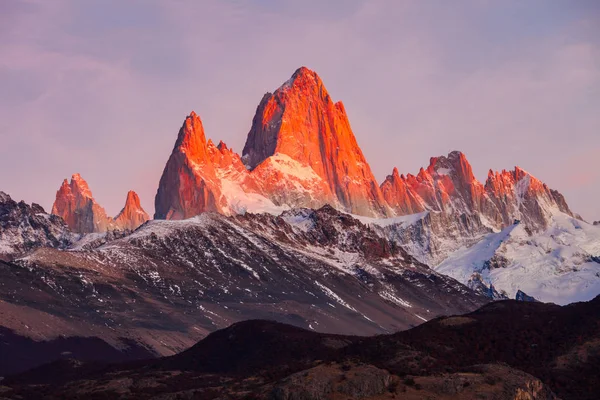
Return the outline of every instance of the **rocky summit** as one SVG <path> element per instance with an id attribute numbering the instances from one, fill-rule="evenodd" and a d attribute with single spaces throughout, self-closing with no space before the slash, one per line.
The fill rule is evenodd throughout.
<path id="1" fill-rule="evenodd" d="M 117 229 L 134 229 L 150 218 L 141 206 L 138 195 L 132 191 L 128 193 L 125 206 L 115 219 L 109 217 L 104 209 L 94 199 L 87 183 L 79 174 L 74 174 L 69 182 L 66 178 L 56 194 L 56 198 L 52 208 L 52 214 L 60 216 L 74 233 L 83 233 L 104 232 Z"/>
<path id="2" fill-rule="evenodd" d="M 0 191 L 0 260 L 9 260 L 23 255 L 30 251 L 41 247 L 60 248 L 65 248 L 77 240 L 79 236 L 72 233 L 61 218 L 55 215 L 48 214 L 41 206 L 35 203 L 30 205 L 22 201 L 16 202 L 7 194 Z"/>
<path id="3" fill-rule="evenodd" d="M 149 215 L 144 210 L 141 206 L 139 196 L 133 191 L 129 191 L 127 195 L 125 206 L 114 219 L 115 225 L 124 230 L 133 230 L 150 219 Z"/>
<path id="4" fill-rule="evenodd" d="M 286 209 L 299 207 L 318 208 L 328 204 L 342 211 L 361 216 L 381 218 L 414 214 L 426 211 L 472 216 L 493 229 L 502 229 L 517 220 L 523 221 L 534 230 L 547 228 L 552 208 L 573 216 L 563 196 L 517 166 L 514 171 L 491 172 L 484 185 L 477 180 L 465 155 L 457 150 L 445 156 L 432 157 L 427 168 L 421 168 L 417 175 L 399 173 L 397 167 L 380 185 L 375 179 L 352 130 L 342 102 L 334 103 L 321 78 L 313 71 L 303 66 L 297 70 L 288 81 L 272 93 L 265 94 L 258 105 L 241 157 L 222 142 L 217 146 L 207 139 L 199 116 L 193 111 L 185 120 L 160 181 L 155 201 L 155 219 L 184 219 L 206 211 L 216 211 L 227 215 L 248 212 L 264 212 L 279 213 Z"/>

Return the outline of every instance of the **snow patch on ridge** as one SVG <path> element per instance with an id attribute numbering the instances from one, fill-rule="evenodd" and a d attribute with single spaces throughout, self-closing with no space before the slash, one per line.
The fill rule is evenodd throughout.
<path id="1" fill-rule="evenodd" d="M 281 153 L 276 153 L 267 159 L 271 161 L 271 165 L 281 172 L 286 174 L 286 175 L 295 177 L 301 180 L 322 180 L 314 171 L 310 166 L 306 166 L 301 164 L 289 156 L 285 154 Z"/>
<path id="2" fill-rule="evenodd" d="M 465 285 L 474 273 L 480 273 L 487 284 L 492 283 L 496 289 L 506 291 L 513 299 L 519 289 L 541 301 L 562 304 L 591 300 L 600 293 L 600 228 L 576 219 L 554 209 L 550 209 L 550 223 L 545 231 L 531 235 L 522 224 L 513 225 L 498 233 L 489 234 L 481 241 L 472 247 L 460 249 L 433 269 L 456 279 Z M 492 264 L 500 264 L 495 268 L 490 268 L 488 261 L 494 257 Z"/>

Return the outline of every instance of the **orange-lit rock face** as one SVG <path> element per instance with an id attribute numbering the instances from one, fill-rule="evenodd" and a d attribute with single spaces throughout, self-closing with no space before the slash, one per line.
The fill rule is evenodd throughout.
<path id="1" fill-rule="evenodd" d="M 421 212 L 425 210 L 425 206 L 421 197 L 417 197 L 407 182 L 407 180 L 404 175 L 400 176 L 396 167 L 394 168 L 392 174 L 387 176 L 381 187 L 384 198 L 390 207 L 399 215 L 406 215 Z"/>
<path id="2" fill-rule="evenodd" d="M 474 176 L 470 164 L 461 152 L 455 151 L 445 156 L 431 158 L 428 168 L 422 168 L 417 175 L 399 175 L 396 168 L 379 187 L 352 132 L 342 102 L 334 103 L 317 74 L 303 67 L 297 70 L 289 80 L 272 94 L 267 92 L 258 107 L 241 157 L 221 142 L 216 146 L 206 139 L 200 118 L 193 112 L 188 116 L 179 132 L 176 144 L 163 173 L 155 201 L 156 207 L 155 218 L 179 219 L 188 218 L 208 210 L 229 214 L 248 211 L 261 212 L 292 207 L 317 208 L 327 204 L 342 210 L 360 215 L 373 216 L 405 215 L 428 210 L 463 215 L 468 214 L 486 226 L 501 227 L 512 223 L 514 219 L 526 219 L 539 226 L 545 223 L 548 211 L 543 208 L 551 206 L 570 213 L 563 197 L 519 168 L 510 173 L 492 174 L 484 186 Z"/>
<path id="3" fill-rule="evenodd" d="M 555 208 L 572 216 L 572 214 L 561 194 L 548 188 L 545 184 L 517 166 L 514 171 L 489 172 L 485 187 L 474 176 L 471 167 L 463 153 L 455 151 L 444 157 L 432 157 L 426 170 L 422 168 L 417 175 L 399 175 L 397 169 L 380 185 L 385 199 L 395 212 L 400 215 L 409 214 L 425 210 L 463 214 L 476 214 L 485 222 L 497 228 L 501 228 L 513 223 L 515 219 L 522 220 L 533 228 L 546 226 L 550 208 Z"/>
<path id="4" fill-rule="evenodd" d="M 312 201 L 337 203 L 342 208 L 350 212 L 363 215 L 388 215 L 389 210 L 378 185 L 359 147 L 352 131 L 344 108 L 341 102 L 334 104 L 317 73 L 303 67 L 293 74 L 292 78 L 272 94 L 268 93 L 264 96 L 258 108 L 243 151 L 245 164 L 252 170 L 258 169 L 262 180 L 274 182 L 281 178 L 282 170 L 275 168 L 260 167 L 261 163 L 268 162 L 269 157 L 285 158 L 284 163 L 291 160 L 303 167 L 309 167 L 324 183 L 301 184 L 302 188 L 292 195 L 303 197 L 305 186 L 318 187 L 323 191 Z M 269 183 L 263 185 L 268 193 L 272 187 Z M 269 170 L 273 170 L 273 176 L 269 176 Z"/>
<path id="5" fill-rule="evenodd" d="M 133 191 L 128 191 L 126 202 L 124 207 L 114 220 L 115 224 L 118 228 L 132 230 L 137 228 L 145 222 L 149 220 L 149 216 L 141 206 L 139 196 Z"/>
<path id="6" fill-rule="evenodd" d="M 102 232 L 107 230 L 111 227 L 112 219 L 106 215 L 105 210 L 95 202 L 86 181 L 78 174 L 74 174 L 71 179 L 70 183 L 65 179 L 57 192 L 55 201 L 52 208 L 52 214 L 62 217 L 71 230 L 75 232 L 81 233 Z"/>
<path id="7" fill-rule="evenodd" d="M 201 120 L 193 111 L 186 119 L 179 132 L 175 146 L 163 172 L 155 200 L 155 218 L 162 219 L 185 219 L 206 211 L 222 211 L 220 186 L 218 182 L 208 148 Z"/>
<path id="8" fill-rule="evenodd" d="M 442 211 L 452 211 L 460 213 L 466 213 L 476 211 L 481 211 L 484 191 L 483 185 L 475 179 L 470 165 L 463 153 L 455 151 L 451 153 L 446 157 L 432 157 L 427 169 L 421 168 L 417 176 L 409 174 L 406 178 L 398 175 L 397 170 L 383 182 L 382 189 L 387 201 L 397 214 L 403 215 L 425 210 Z"/>
<path id="9" fill-rule="evenodd" d="M 520 219 L 532 226 L 546 227 L 549 207 L 555 208 L 569 215 L 573 215 L 564 198 L 559 192 L 551 189 L 545 184 L 517 166 L 514 171 L 507 171 L 497 172 L 489 171 L 485 186 L 485 191 L 490 200 L 494 205 L 498 214 L 497 218 L 505 225 L 512 223 L 514 219 Z"/>

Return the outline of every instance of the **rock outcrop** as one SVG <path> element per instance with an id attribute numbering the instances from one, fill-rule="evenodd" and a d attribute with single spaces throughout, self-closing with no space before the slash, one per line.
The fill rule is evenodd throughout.
<path id="1" fill-rule="evenodd" d="M 74 232 L 83 234 L 97 232 L 104 232 L 117 229 L 134 229 L 150 218 L 140 206 L 139 198 L 135 192 L 129 192 L 125 206 L 115 219 L 108 216 L 104 208 L 99 205 L 94 199 L 87 183 L 79 174 L 74 174 L 69 182 L 66 178 L 56 194 L 56 198 L 52 208 L 52 214 L 59 216 L 63 219 L 69 228 Z"/>
<path id="2" fill-rule="evenodd" d="M 381 186 L 385 199 L 397 215 L 412 214 L 423 210 L 450 213 L 459 216 L 467 214 L 478 214 L 483 223 L 495 229 L 501 229 L 514 223 L 515 220 L 521 220 L 533 230 L 545 228 L 552 209 L 573 216 L 563 196 L 517 166 L 514 171 L 489 172 L 485 186 L 474 177 L 471 166 L 463 153 L 454 150 L 446 157 L 433 157 L 426 169 L 422 168 L 417 175 L 399 175 L 396 168 L 386 179 Z"/>
<path id="3" fill-rule="evenodd" d="M 531 228 L 546 228 L 551 207 L 570 216 L 574 216 L 567 204 L 562 194 L 555 190 L 550 189 L 547 185 L 518 166 L 512 171 L 492 172 L 490 169 L 484 189 L 495 206 L 490 217 L 500 222 L 503 227 L 510 225 L 516 220 L 520 220 Z"/>
<path id="4" fill-rule="evenodd" d="M 76 239 L 76 235 L 72 234 L 61 218 L 57 216 L 47 214 L 41 206 L 35 203 L 29 205 L 22 201 L 16 202 L 7 194 L 0 191 L 0 260 L 10 260 L 38 247 L 64 248 L 70 244 Z"/>
<path id="5" fill-rule="evenodd" d="M 295 177 L 297 181 L 285 188 L 288 195 L 299 196 L 294 188 L 299 187 L 300 198 L 311 197 L 319 204 L 330 203 L 345 211 L 360 215 L 375 216 L 385 216 L 391 214 L 377 183 L 352 131 L 342 102 L 334 103 L 319 76 L 308 68 L 300 67 L 291 78 L 272 94 L 266 93 L 257 109 L 243 152 L 242 159 L 250 170 L 261 170 L 262 179 L 278 181 L 287 175 Z M 266 184 L 265 189 L 267 197 L 278 191 Z"/>
<path id="6" fill-rule="evenodd" d="M 55 201 L 52 208 L 52 214 L 61 216 L 72 231 L 80 233 L 103 232 L 113 227 L 111 218 L 107 216 L 106 212 L 94 199 L 86 181 L 78 174 L 74 174 L 69 183 L 66 178 L 57 192 Z"/>
<path id="7" fill-rule="evenodd" d="M 127 197 L 125 205 L 119 214 L 115 217 L 114 222 L 116 226 L 123 230 L 131 230 L 135 229 L 150 219 L 149 216 L 141 206 L 139 196 L 133 191 L 128 191 Z"/>
<path id="8" fill-rule="evenodd" d="M 192 111 L 179 131 L 178 137 L 171 155 L 163 172 L 155 199 L 155 219 L 186 219 L 207 211 L 223 212 L 225 205 L 222 198 L 220 182 L 217 178 L 214 165 L 210 155 L 201 119 L 196 113 Z"/>

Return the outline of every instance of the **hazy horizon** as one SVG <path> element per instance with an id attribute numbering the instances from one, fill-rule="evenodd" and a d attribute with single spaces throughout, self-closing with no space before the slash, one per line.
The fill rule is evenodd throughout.
<path id="1" fill-rule="evenodd" d="M 484 183 L 488 170 L 512 169 L 518 165 L 564 195 L 572 210 L 590 221 L 600 219 L 600 3 L 593 1 L 568 2 L 468 1 L 329 1 L 235 1 L 75 1 L 10 0 L 0 4 L 0 100 L 0 177 L 0 189 L 16 199 L 39 203 L 49 212 L 61 181 L 78 172 L 87 180 L 97 202 L 113 217 L 122 209 L 128 189 L 137 191 L 147 212 L 151 215 L 158 182 L 185 116 L 193 109 L 202 118 L 207 138 L 222 140 L 240 154 L 260 98 L 286 81 L 297 68 L 304 65 L 319 73 L 334 101 L 342 100 L 357 139 L 379 183 L 396 167 L 406 175 L 427 166 L 430 158 L 458 150 L 465 153 L 478 179 Z"/>

